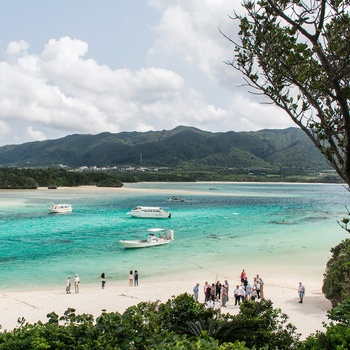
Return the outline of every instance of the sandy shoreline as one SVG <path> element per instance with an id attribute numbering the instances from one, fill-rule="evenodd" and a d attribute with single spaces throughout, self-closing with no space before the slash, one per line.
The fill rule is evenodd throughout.
<path id="1" fill-rule="evenodd" d="M 0 293 L 0 308 L 1 312 L 0 323 L 3 329 L 10 330 L 17 326 L 17 317 L 24 317 L 28 323 L 34 323 L 40 320 L 46 322 L 48 313 L 54 311 L 60 316 L 69 308 L 75 308 L 78 314 L 88 313 L 98 317 L 104 308 L 107 312 L 117 311 L 122 313 L 130 306 L 135 305 L 143 301 L 157 301 L 166 302 L 170 297 L 186 292 L 192 294 L 193 287 L 196 282 L 200 283 L 199 301 L 204 302 L 203 286 L 205 281 L 214 282 L 206 278 L 205 274 L 201 275 L 196 274 L 195 280 L 189 276 L 163 277 L 161 281 L 157 280 L 150 280 L 144 281 L 141 276 L 138 288 L 128 286 L 128 281 L 118 282 L 107 280 L 106 288 L 102 290 L 101 285 L 87 285 L 81 284 L 79 294 L 75 294 L 73 289 L 72 294 L 66 294 L 63 287 L 30 291 L 11 291 Z M 321 291 L 321 281 L 309 281 L 306 285 L 306 294 L 304 303 L 299 305 L 297 289 L 299 280 L 290 276 L 271 276 L 267 274 L 268 278 L 264 278 L 265 282 L 265 298 L 272 300 L 275 308 L 281 308 L 289 317 L 289 321 L 297 327 L 297 331 L 302 334 L 302 340 L 310 334 L 323 329 L 322 322 L 327 321 L 326 312 L 331 308 L 331 304 L 323 295 Z M 233 314 L 239 313 L 238 307 L 234 306 L 233 289 L 238 280 L 234 281 L 229 280 L 230 288 L 230 299 L 223 311 Z"/>

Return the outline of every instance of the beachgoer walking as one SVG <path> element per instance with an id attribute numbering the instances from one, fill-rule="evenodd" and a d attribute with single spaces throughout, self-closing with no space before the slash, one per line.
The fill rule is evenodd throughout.
<path id="1" fill-rule="evenodd" d="M 79 289 L 80 279 L 77 273 L 75 276 L 74 285 L 75 289 L 75 293 L 79 293 Z"/>
<path id="2" fill-rule="evenodd" d="M 244 269 L 243 269 L 240 275 L 240 280 L 243 285 L 244 282 L 244 278 L 246 277 L 246 273 Z"/>
<path id="3" fill-rule="evenodd" d="M 71 292 L 70 290 L 71 286 L 71 278 L 69 275 L 66 282 L 66 294 L 72 293 Z"/>
<path id="4" fill-rule="evenodd" d="M 105 273 L 102 273 L 101 275 L 101 279 L 102 289 L 104 289 L 106 282 L 106 280 Z"/>
<path id="5" fill-rule="evenodd" d="M 134 271 L 130 270 L 129 277 L 129 286 L 133 286 L 134 281 L 133 276 L 133 272 Z"/>
<path id="6" fill-rule="evenodd" d="M 216 289 L 216 293 L 215 296 L 217 296 L 220 300 L 221 298 L 221 288 L 222 286 L 219 280 L 218 282 L 217 280 L 215 288 Z"/>
<path id="7" fill-rule="evenodd" d="M 136 269 L 133 276 L 134 278 L 134 286 L 138 286 L 138 283 L 139 275 L 137 270 Z"/>
<path id="8" fill-rule="evenodd" d="M 208 287 L 209 289 L 210 287 L 207 281 L 204 283 L 203 289 L 204 293 L 204 299 L 206 303 L 208 300 L 207 291 Z M 210 296 L 210 293 L 209 294 Z"/>
<path id="9" fill-rule="evenodd" d="M 199 283 L 197 283 L 194 287 L 193 289 L 194 299 L 196 301 L 198 301 Z"/>
<path id="10" fill-rule="evenodd" d="M 264 282 L 262 278 L 258 275 L 257 276 L 257 280 L 259 281 L 260 285 L 260 293 L 259 297 L 262 299 L 264 299 Z"/>
<path id="11" fill-rule="evenodd" d="M 300 300 L 299 299 L 299 303 L 303 303 L 303 299 L 305 294 L 305 288 L 303 284 L 301 283 L 303 282 L 299 282 L 298 292 Z"/>

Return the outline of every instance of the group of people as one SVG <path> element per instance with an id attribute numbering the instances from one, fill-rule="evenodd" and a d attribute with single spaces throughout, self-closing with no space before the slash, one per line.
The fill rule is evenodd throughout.
<path id="1" fill-rule="evenodd" d="M 260 299 L 264 299 L 264 280 L 257 274 L 252 283 L 249 283 L 245 270 L 243 269 L 239 277 L 240 282 L 233 291 L 235 306 L 239 305 L 243 300 L 250 300 L 254 301 Z M 210 284 L 206 281 L 203 288 L 204 294 L 204 299 L 208 307 L 214 308 L 216 310 L 220 310 L 221 306 L 226 307 L 226 304 L 229 300 L 229 285 L 227 279 L 222 285 L 219 280 L 215 283 Z M 305 286 L 299 281 L 298 291 L 299 299 L 299 303 L 303 303 L 305 292 Z M 195 300 L 198 301 L 200 284 L 197 282 L 193 289 L 193 295 Z M 217 311 L 218 314 L 221 311 Z"/>
<path id="2" fill-rule="evenodd" d="M 77 273 L 75 276 L 74 283 L 75 293 L 79 293 L 79 287 L 80 279 Z M 72 283 L 71 278 L 69 275 L 66 282 L 66 294 L 70 294 L 71 292 L 71 287 Z"/>
<path id="3" fill-rule="evenodd" d="M 244 299 L 251 300 L 264 299 L 264 282 L 258 274 L 254 279 L 251 285 L 249 282 L 245 270 L 243 270 L 239 277 L 240 279 L 240 284 L 233 290 L 233 294 L 235 299 L 235 305 L 239 305 Z M 229 284 L 227 280 L 225 280 L 224 283 L 217 281 L 211 284 L 206 281 L 203 288 L 204 294 L 204 299 L 208 306 L 208 307 L 212 307 L 215 309 L 220 309 L 221 306 L 226 307 L 226 304 L 229 300 Z M 198 302 L 199 284 L 198 282 L 194 287 L 193 290 L 194 299 Z"/>
<path id="4" fill-rule="evenodd" d="M 220 300 L 221 307 L 222 306 L 226 307 L 226 304 L 229 298 L 228 296 L 229 294 L 229 285 L 227 280 L 225 280 L 222 284 L 219 280 L 215 283 L 210 284 L 206 281 L 203 288 L 204 293 L 205 301 L 208 305 L 209 306 L 213 306 L 210 304 L 217 302 L 217 304 Z M 196 300 L 198 300 L 198 295 L 197 298 Z M 199 288 L 199 284 L 197 284 L 198 286 Z"/>
<path id="5" fill-rule="evenodd" d="M 131 269 L 129 275 L 129 286 L 138 286 L 139 274 L 137 270 L 134 271 L 134 273 Z"/>
<path id="6" fill-rule="evenodd" d="M 236 288 L 234 289 L 235 305 L 239 305 L 245 299 L 254 301 L 258 299 L 264 299 L 264 282 L 262 278 L 257 274 L 254 278 L 252 283 L 249 283 L 245 270 L 242 270 L 240 277 L 240 285 L 236 285 Z"/>

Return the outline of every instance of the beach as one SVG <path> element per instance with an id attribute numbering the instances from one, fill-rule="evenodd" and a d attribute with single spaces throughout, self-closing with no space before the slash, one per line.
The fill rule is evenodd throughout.
<path id="1" fill-rule="evenodd" d="M 80 292 L 76 294 L 73 286 L 71 294 L 66 294 L 64 287 L 38 290 L 6 292 L 0 295 L 1 321 L 2 329 L 10 330 L 17 326 L 17 317 L 24 317 L 28 323 L 43 322 L 48 320 L 46 315 L 54 310 L 60 316 L 69 308 L 75 308 L 77 314 L 92 314 L 96 319 L 103 311 L 123 313 L 129 307 L 144 301 L 156 301 L 165 302 L 172 297 L 186 292 L 191 294 L 195 283 L 200 283 L 199 302 L 204 302 L 203 284 L 207 280 L 211 283 L 216 281 L 210 279 L 211 276 L 196 271 L 191 279 L 188 275 L 180 276 L 162 276 L 161 280 L 148 279 L 144 281 L 140 275 L 139 286 L 128 286 L 128 280 L 115 282 L 107 280 L 106 286 L 103 290 L 100 285 L 85 285 L 81 283 Z M 331 304 L 323 295 L 321 291 L 321 281 L 316 279 L 303 282 L 306 288 L 306 294 L 303 304 L 298 303 L 299 298 L 297 291 L 299 280 L 292 275 L 271 275 L 266 271 L 265 275 L 259 269 L 260 275 L 264 280 L 265 284 L 264 289 L 265 298 L 273 301 L 275 308 L 279 308 L 289 316 L 289 321 L 297 327 L 297 332 L 301 334 L 301 339 L 305 339 L 310 334 L 323 329 L 322 322 L 327 321 L 326 312 L 331 308 Z M 230 285 L 229 295 L 230 299 L 226 308 L 222 308 L 223 313 L 237 314 L 240 308 L 234 305 L 233 289 L 239 278 L 235 280 L 228 280 Z"/>
<path id="2" fill-rule="evenodd" d="M 12 192 L 2 190 L 0 233 L 1 257 L 0 323 L 3 329 L 10 330 L 17 326 L 17 319 L 22 316 L 30 323 L 47 321 L 46 315 L 54 311 L 60 316 L 69 308 L 74 308 L 78 314 L 86 313 L 98 317 L 102 311 L 123 313 L 127 308 L 140 302 L 155 301 L 165 302 L 172 297 L 186 292 L 191 294 L 195 284 L 200 283 L 199 301 L 204 302 L 203 286 L 205 281 L 212 282 L 228 280 L 230 286 L 229 301 L 224 311 L 235 315 L 240 309 L 234 305 L 233 289 L 240 282 L 239 273 L 245 268 L 250 284 L 258 273 L 263 278 L 265 299 L 272 299 L 275 308 L 280 308 L 304 339 L 310 334 L 323 329 L 322 323 L 327 321 L 326 313 L 332 306 L 322 293 L 323 272 L 330 257 L 330 249 L 348 236 L 335 222 L 344 215 L 345 189 L 340 185 L 200 183 L 138 183 L 128 185 L 121 189 L 101 189 L 89 187 L 29 190 Z M 118 240 L 140 238 L 145 229 L 159 226 L 174 229 L 176 239 L 169 245 L 138 250 L 125 250 L 118 244 Z M 145 204 L 152 206 L 168 206 L 172 213 L 171 219 L 156 221 L 129 218 L 125 213 L 135 206 Z M 46 213 L 49 202 L 73 204 L 73 213 L 56 216 Z M 81 277 L 80 294 L 65 294 L 65 284 L 68 274 L 74 279 L 76 272 Z M 128 276 L 131 269 L 140 271 L 139 287 L 128 287 Z M 306 293 L 303 305 L 298 303 L 298 282 L 305 284 Z M 182 203 L 168 203 L 167 196 L 182 195 L 186 200 Z M 106 272 L 107 280 L 105 289 L 101 289 L 100 276 L 102 272 Z"/>

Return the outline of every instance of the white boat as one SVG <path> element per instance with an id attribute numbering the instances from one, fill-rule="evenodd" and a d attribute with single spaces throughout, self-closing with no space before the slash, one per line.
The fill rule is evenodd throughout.
<path id="1" fill-rule="evenodd" d="M 171 217 L 171 213 L 167 211 L 166 211 L 160 207 L 153 207 L 137 206 L 129 212 L 127 214 L 137 218 L 169 218 Z"/>
<path id="2" fill-rule="evenodd" d="M 168 197 L 167 200 L 169 202 L 183 202 L 186 200 L 183 197 L 179 196 L 171 196 L 173 197 Z"/>
<path id="3" fill-rule="evenodd" d="M 143 248 L 156 246 L 168 244 L 172 241 L 174 240 L 174 231 L 172 230 L 166 230 L 162 228 L 154 228 L 152 229 L 148 229 L 149 234 L 147 238 L 148 239 L 140 240 L 120 240 L 119 242 L 125 249 L 136 248 Z M 158 236 L 156 234 L 157 232 Z"/>
<path id="4" fill-rule="evenodd" d="M 65 204 L 51 204 L 51 205 L 48 209 L 50 213 L 67 213 L 72 212 L 72 208 L 71 204 L 67 204 L 63 203 Z"/>

